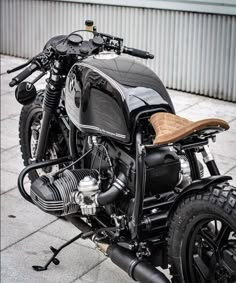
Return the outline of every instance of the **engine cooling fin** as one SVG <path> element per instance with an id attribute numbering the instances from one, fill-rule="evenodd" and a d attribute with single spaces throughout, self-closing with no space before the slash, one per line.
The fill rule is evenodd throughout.
<path id="1" fill-rule="evenodd" d="M 78 187 L 79 183 L 84 177 L 89 176 L 98 179 L 98 173 L 96 170 L 86 169 L 78 169 L 76 170 L 66 170 L 62 173 L 55 179 L 52 177 L 44 175 L 45 176 L 40 177 L 33 182 L 31 186 L 30 193 L 33 202 L 42 210 L 47 213 L 52 214 L 56 216 L 61 216 L 70 214 L 78 212 L 80 206 L 71 202 L 71 197 L 72 193 L 78 191 Z"/>

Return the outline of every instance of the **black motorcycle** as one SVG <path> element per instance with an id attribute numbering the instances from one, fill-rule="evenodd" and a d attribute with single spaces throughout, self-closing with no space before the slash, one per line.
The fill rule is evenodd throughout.
<path id="1" fill-rule="evenodd" d="M 7 73 L 26 68 L 9 82 L 11 87 L 17 85 L 15 94 L 17 101 L 24 105 L 21 112 L 19 130 L 21 150 L 25 168 L 19 175 L 18 183 L 19 191 L 26 200 L 37 206 L 46 213 L 65 218 L 75 225 L 81 233 L 59 248 L 50 247 L 53 254 L 45 266 L 32 266 L 37 271 L 46 270 L 51 262 L 57 265 L 59 261 L 56 257 L 61 250 L 79 238 L 91 239 L 103 253 L 135 280 L 144 283 L 162 283 L 170 281 L 155 267 L 170 268 L 172 282 L 191 283 L 208 282 L 229 283 L 236 282 L 236 189 L 229 184 L 230 176 L 221 176 L 207 143 L 215 138 L 216 134 L 228 129 L 229 125 L 225 121 L 218 119 L 207 119 L 193 122 L 176 115 L 173 105 L 166 89 L 156 74 L 147 67 L 122 53 L 145 59 L 154 59 L 153 55 L 144 51 L 123 46 L 123 38 L 98 32 L 91 21 L 86 21 L 87 33 L 91 37 L 85 41 L 81 35 L 85 30 L 75 31 L 66 36 L 57 36 L 48 41 L 42 52 L 24 64 Z M 34 83 L 48 73 L 45 90 L 36 91 Z M 204 177 L 203 165 L 197 158 L 197 153 L 201 154 L 211 177 Z M 26 192 L 23 181 L 27 173 L 31 181 L 30 194 Z M 42 72 L 31 82 L 22 82 L 37 70 Z"/>

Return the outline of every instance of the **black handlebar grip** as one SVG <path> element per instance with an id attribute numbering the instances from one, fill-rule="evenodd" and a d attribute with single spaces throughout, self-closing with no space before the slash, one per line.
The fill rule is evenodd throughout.
<path id="1" fill-rule="evenodd" d="M 29 76 L 35 71 L 39 68 L 37 64 L 33 63 L 32 64 L 20 73 L 15 77 L 12 80 L 9 84 L 10 87 L 12 87 L 18 84 L 28 77 Z"/>
<path id="2" fill-rule="evenodd" d="M 154 57 L 155 56 L 149 53 L 149 52 L 138 49 L 126 47 L 124 47 L 123 52 L 124 53 L 134 56 L 145 59 L 153 59 Z"/>

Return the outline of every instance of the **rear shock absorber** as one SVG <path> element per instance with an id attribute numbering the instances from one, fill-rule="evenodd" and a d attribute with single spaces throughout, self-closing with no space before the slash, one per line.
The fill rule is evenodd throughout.
<path id="1" fill-rule="evenodd" d="M 40 134 L 39 139 L 36 156 L 36 160 L 38 161 L 42 161 L 45 155 L 48 139 L 48 135 L 50 126 L 50 122 L 55 112 L 58 107 L 60 101 L 61 95 L 62 86 L 64 85 L 64 80 L 61 75 L 62 64 L 63 64 L 60 60 L 55 60 L 53 68 L 45 91 L 45 95 L 43 107 L 43 118 L 42 118 Z"/>
<path id="2" fill-rule="evenodd" d="M 203 158 L 203 160 L 206 165 L 208 169 L 210 174 L 213 176 L 220 175 L 219 169 L 218 168 L 214 159 L 214 157 L 210 150 L 208 145 L 204 145 L 201 151 Z"/>

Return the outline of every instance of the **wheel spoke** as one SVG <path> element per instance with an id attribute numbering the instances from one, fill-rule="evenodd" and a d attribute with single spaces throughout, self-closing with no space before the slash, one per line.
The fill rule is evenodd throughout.
<path id="1" fill-rule="evenodd" d="M 203 261 L 201 257 L 197 254 L 193 256 L 194 262 L 194 266 L 196 271 L 199 276 L 200 282 L 203 283 L 208 283 L 212 282 L 210 278 L 209 279 L 210 271 L 208 267 Z"/>
<path id="2" fill-rule="evenodd" d="M 216 220 L 214 221 L 215 225 L 215 230 L 216 236 L 218 233 L 218 224 L 217 226 L 218 221 Z"/>
<path id="3" fill-rule="evenodd" d="M 228 225 L 224 223 L 223 222 L 219 232 L 218 233 L 215 239 L 215 242 L 218 248 L 220 248 L 222 246 L 222 242 L 223 242 L 227 241 L 230 233 L 230 229 Z"/>

